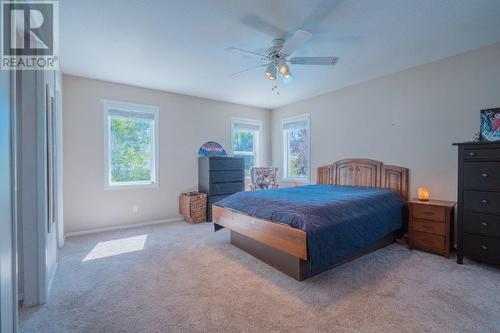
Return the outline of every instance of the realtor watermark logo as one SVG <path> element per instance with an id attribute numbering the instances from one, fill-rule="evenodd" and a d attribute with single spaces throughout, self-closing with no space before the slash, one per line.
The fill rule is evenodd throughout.
<path id="1" fill-rule="evenodd" d="M 58 22 L 58 1 L 1 1 L 1 17 L 2 21 L 1 28 L 1 69 L 8 70 L 53 70 L 58 68 L 58 53 L 59 49 Z"/>

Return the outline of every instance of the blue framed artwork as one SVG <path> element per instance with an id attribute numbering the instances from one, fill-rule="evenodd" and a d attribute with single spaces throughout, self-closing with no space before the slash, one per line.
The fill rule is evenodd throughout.
<path id="1" fill-rule="evenodd" d="M 482 141 L 500 141 L 500 108 L 495 108 L 493 109 L 489 109 L 481 110 L 480 132 Z"/>

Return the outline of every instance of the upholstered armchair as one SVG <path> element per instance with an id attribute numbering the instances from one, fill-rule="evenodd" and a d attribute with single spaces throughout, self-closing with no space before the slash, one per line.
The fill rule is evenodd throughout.
<path id="1" fill-rule="evenodd" d="M 279 187 L 276 180 L 277 176 L 277 168 L 269 167 L 252 167 L 250 172 L 251 174 L 251 181 L 250 188 L 251 190 L 268 189 L 274 189 Z"/>

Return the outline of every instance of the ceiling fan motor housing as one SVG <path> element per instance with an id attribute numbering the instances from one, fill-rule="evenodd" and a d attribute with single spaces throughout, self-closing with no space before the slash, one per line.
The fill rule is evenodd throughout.
<path id="1" fill-rule="evenodd" d="M 281 50 L 283 47 L 284 43 L 284 39 L 274 39 L 272 42 L 272 46 L 265 51 L 270 59 L 275 61 L 280 59 L 285 58 L 283 54 L 282 55 Z"/>

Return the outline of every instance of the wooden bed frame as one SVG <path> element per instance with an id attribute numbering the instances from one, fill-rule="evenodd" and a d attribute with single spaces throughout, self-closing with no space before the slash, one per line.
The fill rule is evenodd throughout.
<path id="1" fill-rule="evenodd" d="M 312 276 L 308 257 L 306 232 L 277 222 L 256 218 L 240 212 L 220 207 L 214 205 L 212 212 L 214 223 L 227 228 L 231 230 L 231 243 L 295 279 L 300 281 Z M 330 165 L 322 166 L 317 169 L 317 184 L 348 185 L 391 189 L 400 193 L 403 198 L 408 199 L 408 168 L 389 165 L 385 165 L 381 162 L 367 159 L 344 159 Z M 386 246 L 395 241 L 392 233 L 352 255 L 338 260 L 325 270 Z"/>

